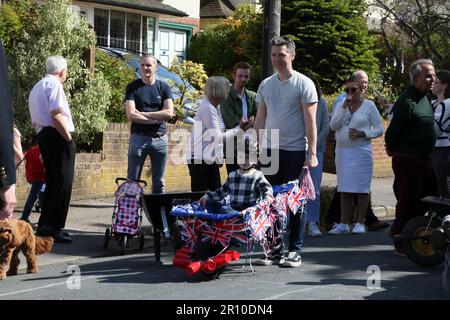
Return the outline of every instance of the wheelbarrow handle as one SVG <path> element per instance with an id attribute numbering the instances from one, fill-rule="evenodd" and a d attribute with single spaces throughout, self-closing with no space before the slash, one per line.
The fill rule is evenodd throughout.
<path id="1" fill-rule="evenodd" d="M 142 180 L 135 180 L 124 178 L 123 178 L 120 177 L 115 179 L 115 183 L 118 185 L 119 183 L 117 182 L 122 181 L 133 181 L 135 182 L 144 184 L 144 187 L 148 186 L 147 185 L 146 181 Z"/>

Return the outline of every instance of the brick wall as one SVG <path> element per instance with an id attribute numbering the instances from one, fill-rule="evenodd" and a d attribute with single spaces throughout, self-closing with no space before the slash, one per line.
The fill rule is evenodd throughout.
<path id="1" fill-rule="evenodd" d="M 372 140 L 372 151 L 374 162 L 374 170 L 373 177 L 386 177 L 393 176 L 393 173 L 391 165 L 391 158 L 387 156 L 385 151 L 384 144 L 384 135 L 380 137 Z M 323 171 L 330 173 L 336 173 L 334 153 L 335 147 L 335 143 L 334 132 L 330 131 L 330 132 L 327 138 L 326 151 L 324 157 L 324 167 Z M 384 126 L 386 130 L 389 123 L 385 121 Z"/>
<path id="2" fill-rule="evenodd" d="M 112 196 L 117 187 L 113 181 L 118 177 L 126 177 L 127 169 L 127 157 L 129 137 L 129 124 L 112 123 L 108 125 L 103 134 L 103 147 L 101 153 L 76 153 L 75 174 L 73 186 L 72 199 L 76 200 L 98 198 Z M 190 191 L 190 178 L 186 162 L 177 150 L 187 147 L 188 137 L 189 139 L 190 126 L 178 126 L 168 125 L 169 137 L 169 156 L 166 174 L 166 191 Z M 28 195 L 30 185 L 26 182 L 24 165 L 22 165 L 18 171 L 16 188 L 19 206 L 22 207 Z M 145 192 L 151 192 L 151 177 L 150 162 L 147 158 L 141 178 L 147 182 L 148 186 Z M 177 130 L 176 136 L 180 136 L 180 130 L 184 130 L 184 139 L 183 143 L 177 143 L 173 135 L 174 130 Z M 221 172 L 222 180 L 225 181 L 226 175 L 226 168 L 222 167 Z"/>
<path id="3" fill-rule="evenodd" d="M 117 187 L 113 181 L 118 177 L 126 177 L 127 167 L 127 155 L 129 136 L 129 124 L 110 123 L 103 133 L 103 147 L 101 153 L 76 153 L 75 174 L 73 186 L 72 199 L 77 200 L 112 196 Z M 186 148 L 189 138 L 190 126 L 178 126 L 168 125 L 169 143 L 169 155 L 166 173 L 166 191 L 190 191 L 190 178 L 187 166 L 182 156 L 182 148 Z M 374 177 L 393 176 L 390 158 L 384 153 L 384 136 L 372 141 L 374 161 Z M 23 206 L 29 191 L 30 186 L 25 179 L 24 164 L 19 169 L 17 176 L 17 195 L 19 206 Z M 330 133 L 327 140 L 327 149 L 324 159 L 324 172 L 335 173 L 334 156 L 334 133 Z M 141 178 L 149 183 L 146 192 L 151 192 L 151 177 L 150 162 L 147 158 Z M 224 165 L 221 169 L 222 182 L 226 180 L 226 170 Z"/>

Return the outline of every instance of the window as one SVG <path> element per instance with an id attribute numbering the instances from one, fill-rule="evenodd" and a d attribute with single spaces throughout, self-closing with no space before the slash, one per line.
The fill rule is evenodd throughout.
<path id="1" fill-rule="evenodd" d="M 111 10 L 110 13 L 110 47 L 120 48 L 124 48 L 125 42 L 125 13 L 123 12 Z"/>
<path id="2" fill-rule="evenodd" d="M 126 33 L 126 49 L 137 51 L 139 52 L 140 50 L 140 37 L 141 19 L 141 15 L 137 14 L 129 13 L 127 13 L 127 21 L 126 26 L 127 24 Z"/>
<path id="3" fill-rule="evenodd" d="M 108 31 L 109 11 L 107 10 L 99 9 L 95 8 L 94 11 L 94 30 L 96 34 L 97 45 L 102 46 L 108 46 Z"/>
<path id="4" fill-rule="evenodd" d="M 147 53 L 154 54 L 154 45 L 153 47 L 154 41 L 154 40 L 155 18 L 151 17 L 147 17 L 143 16 L 142 33 L 142 51 Z"/>

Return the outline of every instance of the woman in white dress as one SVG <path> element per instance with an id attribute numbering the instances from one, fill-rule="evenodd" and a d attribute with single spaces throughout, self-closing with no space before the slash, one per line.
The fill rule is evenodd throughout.
<path id="1" fill-rule="evenodd" d="M 357 194 L 357 203 L 358 213 L 357 222 L 352 229 L 352 233 L 365 233 L 364 218 L 368 208 L 371 182 L 373 170 L 373 162 L 371 140 L 381 136 L 384 130 L 381 117 L 374 103 L 364 98 L 361 84 L 356 77 L 351 76 L 344 85 L 344 89 L 347 93 L 347 98 L 336 109 L 332 116 L 330 123 L 330 128 L 336 132 L 336 156 L 335 160 L 336 166 L 338 185 L 338 190 L 341 194 L 341 222 L 328 232 L 331 234 L 341 234 L 350 232 L 349 223 L 349 218 L 352 207 L 352 199 L 354 194 Z"/>

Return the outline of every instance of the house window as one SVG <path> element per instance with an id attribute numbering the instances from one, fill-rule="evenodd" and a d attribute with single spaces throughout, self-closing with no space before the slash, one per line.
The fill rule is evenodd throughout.
<path id="1" fill-rule="evenodd" d="M 120 48 L 124 48 L 125 41 L 125 13 L 120 11 L 111 10 L 110 13 L 110 47 Z"/>
<path id="2" fill-rule="evenodd" d="M 99 9 L 95 8 L 94 11 L 94 30 L 96 34 L 97 44 L 99 46 L 108 46 L 108 31 L 109 15 L 109 11 L 107 10 Z"/>
<path id="3" fill-rule="evenodd" d="M 155 19 L 155 18 L 151 17 L 147 17 L 143 16 L 142 33 L 142 51 L 147 53 L 154 54 L 154 45 L 153 47 L 154 41 Z"/>
<path id="4" fill-rule="evenodd" d="M 140 14 L 127 13 L 126 24 L 126 49 L 127 49 L 131 50 L 140 52 L 140 43 L 141 15 L 138 15 Z"/>

